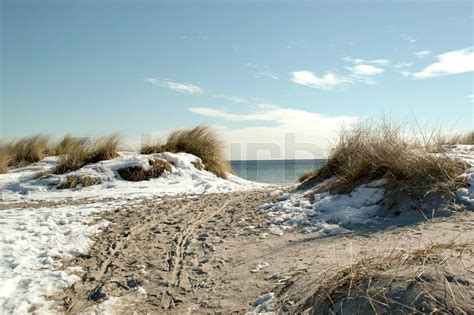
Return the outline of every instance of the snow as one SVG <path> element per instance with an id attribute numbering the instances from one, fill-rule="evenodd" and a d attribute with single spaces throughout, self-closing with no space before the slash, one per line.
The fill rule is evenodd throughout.
<path id="1" fill-rule="evenodd" d="M 149 197 L 155 195 L 174 195 L 185 193 L 190 195 L 194 194 L 228 192 L 240 190 L 247 190 L 262 187 L 263 184 L 247 181 L 231 174 L 227 181 L 207 171 L 196 169 L 192 163 L 201 159 L 186 153 L 170 153 L 166 152 L 153 155 L 155 157 L 162 158 L 174 164 L 171 172 L 166 172 L 159 178 L 147 181 L 133 182 L 122 180 L 117 172 L 121 167 L 140 166 L 146 170 L 149 166 L 149 155 L 142 155 L 131 153 L 123 153 L 117 158 L 88 165 L 76 171 L 61 175 L 53 175 L 43 178 L 38 178 L 38 174 L 52 172 L 57 162 L 57 157 L 49 157 L 44 160 L 29 167 L 18 169 L 8 174 L 0 175 L 0 187 L 2 187 L 2 200 L 7 201 L 60 200 L 82 198 L 105 198 L 120 199 L 124 196 L 131 198 Z M 102 180 L 103 184 L 76 189 L 57 189 L 53 187 L 72 175 L 81 176 L 88 176 Z"/>
<path id="2" fill-rule="evenodd" d="M 285 229 L 299 227 L 308 232 L 320 232 L 329 235 L 338 235 L 351 233 L 350 226 L 360 224 L 364 225 L 372 223 L 377 219 L 381 203 L 385 197 L 386 192 L 383 187 L 388 183 L 385 179 L 380 179 L 358 187 L 348 194 L 313 193 L 314 190 L 335 180 L 335 178 L 331 178 L 310 189 L 303 191 L 299 190 L 279 196 L 276 202 L 262 205 L 258 210 L 268 215 L 269 233 L 280 236 L 284 234 Z M 460 178 L 468 184 L 457 191 L 457 195 L 460 200 L 474 207 L 474 145 L 445 146 L 446 153 L 453 158 L 460 159 L 472 166 L 464 174 L 460 174 Z"/>
<path id="3" fill-rule="evenodd" d="M 303 191 L 297 191 L 280 196 L 274 204 L 266 204 L 260 207 L 260 211 L 266 213 L 269 217 L 269 233 L 276 235 L 283 235 L 285 229 L 296 227 L 300 227 L 309 232 L 313 232 L 318 231 L 330 235 L 344 234 L 351 232 L 342 225 L 359 224 L 366 224 L 372 222 L 380 208 L 379 204 L 385 196 L 385 190 L 382 186 L 387 183 L 384 181 L 375 181 L 366 185 L 360 186 L 349 194 L 339 194 L 333 195 L 328 192 L 320 193 L 315 193 L 311 192 L 317 187 Z M 330 178 L 319 185 L 324 185 L 335 180 Z"/>
<path id="4" fill-rule="evenodd" d="M 62 257 L 77 255 L 78 253 L 85 252 L 91 243 L 90 236 L 106 224 L 105 222 L 93 225 L 88 224 L 93 218 L 93 214 L 105 210 L 104 204 L 89 204 L 85 206 L 73 206 L 53 208 L 23 209 L 13 209 L 0 211 L 0 224 L 1 228 L 0 241 L 0 276 L 3 280 L 0 284 L 0 307 L 1 313 L 26 313 L 32 306 L 40 312 L 46 312 L 51 307 L 50 302 L 45 301 L 42 295 L 54 292 L 56 288 L 70 285 L 77 280 L 77 276 L 58 269 L 60 266 L 59 262 Z"/>
<path id="5" fill-rule="evenodd" d="M 165 172 L 160 178 L 139 182 L 129 182 L 120 178 L 116 170 L 129 166 L 149 167 L 150 156 L 130 153 L 123 153 L 115 159 L 88 165 L 76 171 L 62 175 L 40 176 L 51 172 L 57 164 L 57 157 L 50 157 L 27 167 L 17 169 L 7 174 L 0 175 L 1 199 L 5 202 L 13 203 L 18 202 L 45 201 L 45 206 L 38 208 L 18 208 L 13 204 L 11 209 L 0 211 L 0 280 L 0 314 L 23 314 L 34 308 L 39 313 L 52 313 L 55 304 L 46 300 L 45 295 L 52 294 L 65 286 L 69 286 L 78 279 L 78 270 L 61 270 L 61 261 L 64 257 L 71 256 L 86 252 L 91 244 L 91 236 L 105 226 L 108 222 L 102 222 L 91 224 L 99 212 L 116 209 L 121 206 L 129 205 L 136 198 L 183 194 L 192 195 L 206 193 L 225 192 L 254 189 L 265 185 L 247 181 L 232 175 L 226 180 L 217 177 L 213 174 L 203 170 L 196 169 L 191 163 L 200 159 L 187 153 L 162 153 L 153 156 L 165 159 L 173 164 L 171 172 Z M 83 188 L 67 189 L 58 189 L 54 186 L 66 179 L 69 175 L 88 176 L 101 179 L 103 184 Z M 93 199 L 89 204 L 64 204 L 68 201 L 86 198 Z M 64 203 L 56 206 L 46 206 L 49 201 Z M 117 301 L 109 301 L 111 305 L 105 304 L 100 307 L 109 308 Z"/>
<path id="6" fill-rule="evenodd" d="M 458 189 L 457 194 L 459 200 L 468 204 L 470 204 L 472 209 L 474 209 L 474 145 L 458 145 L 452 146 L 445 147 L 450 155 L 461 159 L 470 165 L 471 167 L 464 172 L 460 177 L 460 179 L 467 183 L 468 186 Z"/>

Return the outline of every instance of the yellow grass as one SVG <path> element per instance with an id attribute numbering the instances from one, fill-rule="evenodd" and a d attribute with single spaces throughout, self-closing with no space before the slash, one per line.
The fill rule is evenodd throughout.
<path id="1" fill-rule="evenodd" d="M 120 137 L 116 135 L 109 136 L 100 138 L 92 142 L 90 141 L 73 141 L 62 147 L 65 151 L 63 155 L 59 158 L 55 173 L 60 174 L 76 170 L 88 164 L 95 163 L 104 160 L 112 159 L 116 157 L 118 152 L 118 148 L 120 143 Z"/>
<path id="2" fill-rule="evenodd" d="M 379 179 L 386 178 L 395 191 L 403 190 L 405 193 L 419 196 L 442 187 L 446 188 L 446 183 L 454 183 L 456 178 L 462 173 L 466 165 L 443 154 L 431 154 L 425 149 L 425 145 L 417 142 L 412 139 L 407 139 L 403 134 L 401 125 L 388 121 L 384 121 L 374 126 L 362 125 L 356 128 L 342 130 L 338 143 L 331 151 L 326 165 L 319 170 L 310 172 L 302 177 L 303 186 L 335 176 L 339 178 L 332 188 L 338 188 L 349 191 L 362 184 Z"/>
<path id="3" fill-rule="evenodd" d="M 452 292 L 446 289 L 445 276 L 446 269 L 454 272 L 452 267 L 461 267 L 458 275 L 461 279 L 468 268 L 463 260 L 470 262 L 473 255 L 473 243 L 456 243 L 452 241 L 447 243 L 433 243 L 424 248 L 408 252 L 404 251 L 399 252 L 391 251 L 368 257 L 363 256 L 347 267 L 334 267 L 318 275 L 305 275 L 308 283 L 304 288 L 306 297 L 293 306 L 290 313 L 301 314 L 301 313 L 310 314 L 331 313 L 333 309 L 343 312 L 343 307 L 347 307 L 346 313 L 351 311 L 350 303 L 357 305 L 362 313 L 366 312 L 383 314 L 390 313 L 391 308 L 398 307 L 396 313 L 419 313 L 421 307 L 416 301 L 427 297 L 422 293 L 431 291 L 431 287 L 443 288 L 447 291 L 441 293 L 432 291 L 430 295 L 431 303 L 437 307 L 441 313 L 450 311 L 455 303 L 454 308 L 462 306 L 457 304 Z M 455 292 L 456 298 L 462 298 L 462 292 Z M 423 276 L 431 282 L 423 282 Z M 441 297 L 441 300 L 436 300 L 433 296 Z M 291 301 L 291 296 L 286 298 Z"/>
<path id="4" fill-rule="evenodd" d="M 12 159 L 10 154 L 9 153 L 5 148 L 1 147 L 0 148 L 0 174 L 3 174 L 8 173 L 9 169 L 9 164 L 10 164 Z"/>
<path id="5" fill-rule="evenodd" d="M 22 166 L 40 161 L 44 158 L 48 150 L 49 138 L 48 136 L 42 135 L 37 135 L 20 139 L 14 140 L 4 145 L 4 150 L 7 151 L 11 158 L 9 165 L 17 167 Z"/>
<path id="6" fill-rule="evenodd" d="M 458 144 L 467 145 L 474 145 L 474 131 L 469 133 L 463 134 L 459 134 L 451 136 L 439 136 L 437 141 L 439 145 L 454 145 Z"/>
<path id="7" fill-rule="evenodd" d="M 53 146 L 52 147 L 49 152 L 52 155 L 59 155 L 57 156 L 68 154 L 66 153 L 70 152 L 73 147 L 83 146 L 87 144 L 88 140 L 87 138 L 83 137 L 74 137 L 68 134 L 69 135 L 66 135 Z"/>
<path id="8" fill-rule="evenodd" d="M 229 162 L 225 159 L 221 141 L 215 131 L 206 126 L 199 126 L 192 129 L 183 129 L 172 132 L 168 137 L 165 144 L 157 144 L 153 146 L 143 146 L 140 152 L 144 154 L 158 153 L 166 151 L 169 152 L 184 152 L 195 155 L 202 160 L 205 170 L 213 173 L 219 177 L 226 179 L 232 171 Z"/>

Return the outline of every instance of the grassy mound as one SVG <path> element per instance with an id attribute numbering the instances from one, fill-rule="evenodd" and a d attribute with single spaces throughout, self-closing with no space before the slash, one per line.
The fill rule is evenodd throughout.
<path id="1" fill-rule="evenodd" d="M 165 171 L 171 172 L 171 165 L 168 161 L 161 159 L 156 158 L 152 159 L 149 159 L 150 169 L 146 170 L 139 166 L 134 166 L 130 167 L 122 168 L 118 170 L 119 175 L 125 180 L 130 181 L 138 181 L 149 180 L 153 178 L 157 178 L 161 176 Z"/>
<path id="2" fill-rule="evenodd" d="M 63 146 L 59 148 L 64 154 L 59 158 L 55 173 L 58 174 L 62 174 L 76 170 L 88 164 L 96 163 L 100 161 L 112 159 L 116 157 L 118 152 L 118 148 L 120 143 L 120 138 L 117 134 L 105 137 L 92 141 L 78 139 L 72 141 L 68 139 Z"/>
<path id="3" fill-rule="evenodd" d="M 411 195 L 417 199 L 429 192 L 438 191 L 452 191 L 455 187 L 455 179 L 468 167 L 463 163 L 443 154 L 431 154 L 425 148 L 426 146 L 411 139 L 407 139 L 403 134 L 400 126 L 389 122 L 384 122 L 373 127 L 362 125 L 355 129 L 345 130 L 341 132 L 339 141 L 330 153 L 327 164 L 319 170 L 309 172 L 302 177 L 300 187 L 310 187 L 316 183 L 334 176 L 338 177 L 337 181 L 329 186 L 333 189 L 343 192 L 350 192 L 356 187 L 374 180 L 385 178 L 387 179 L 392 192 L 400 192 Z"/>
<path id="4" fill-rule="evenodd" d="M 352 264 L 346 267 L 333 268 L 315 276 L 306 275 L 304 287 L 306 292 L 291 293 L 303 297 L 296 305 L 286 307 L 290 314 L 333 314 L 337 313 L 348 314 L 424 313 L 444 313 L 465 314 L 474 308 L 474 302 L 472 296 L 472 274 L 474 249 L 472 243 L 457 244 L 453 242 L 432 244 L 424 248 L 410 252 L 390 252 L 368 257 L 362 257 Z M 287 296 L 289 300 L 295 298 Z"/>
<path id="5" fill-rule="evenodd" d="M 201 159 L 204 165 L 204 169 L 215 174 L 219 177 L 226 179 L 228 174 L 232 172 L 231 167 L 227 160 L 225 159 L 222 147 L 222 143 L 216 133 L 207 126 L 199 126 L 192 129 L 185 129 L 174 131 L 169 135 L 165 144 L 158 144 L 150 146 L 143 146 L 140 153 L 147 154 L 166 152 L 172 152 L 174 153 L 183 152 L 195 155 Z"/>

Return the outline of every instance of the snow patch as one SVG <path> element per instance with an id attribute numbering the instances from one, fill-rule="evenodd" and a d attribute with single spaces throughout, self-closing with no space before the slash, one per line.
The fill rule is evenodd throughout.
<path id="1" fill-rule="evenodd" d="M 349 194 L 343 194 L 333 195 L 327 192 L 314 194 L 312 190 L 300 191 L 285 194 L 279 198 L 275 203 L 261 206 L 259 210 L 269 215 L 270 233 L 277 235 L 283 235 L 284 229 L 295 227 L 301 227 L 307 232 L 314 232 L 318 231 L 330 235 L 336 235 L 350 233 L 351 231 L 344 226 L 354 224 L 367 224 L 373 221 L 380 209 L 379 204 L 385 196 L 385 188 L 379 188 L 387 183 L 384 181 L 375 181 L 365 185 L 361 186 L 357 188 Z M 322 186 L 334 180 L 330 179 L 320 184 Z"/>

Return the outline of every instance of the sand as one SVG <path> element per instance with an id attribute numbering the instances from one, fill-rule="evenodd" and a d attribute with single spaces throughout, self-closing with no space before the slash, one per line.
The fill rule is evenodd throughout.
<path id="1" fill-rule="evenodd" d="M 183 197 L 150 198 L 100 214 L 100 219 L 111 222 L 103 232 L 92 237 L 94 242 L 88 253 L 63 262 L 63 267 L 81 267 L 80 280 L 62 292 L 49 298 L 56 302 L 58 311 L 66 313 L 158 314 L 215 313 L 236 313 L 295 310 L 295 305 L 316 313 L 330 313 L 331 306 L 353 312 L 375 312 L 366 299 L 354 296 L 353 303 L 327 304 L 313 308 L 314 300 L 311 295 L 323 278 L 327 278 L 364 257 L 389 253 L 396 256 L 436 244 L 465 244 L 467 253 L 472 250 L 474 235 L 474 213 L 461 206 L 454 211 L 444 211 L 442 216 L 427 220 L 432 214 L 418 214 L 411 212 L 383 220 L 376 225 L 354 228 L 352 234 L 329 236 L 322 233 L 304 233 L 301 229 L 285 230 L 282 236 L 270 233 L 266 215 L 256 210 L 263 204 L 273 201 L 275 186 L 253 191 Z M 473 306 L 474 294 L 473 257 L 467 254 L 461 264 L 457 258 L 450 268 L 436 268 L 447 254 L 446 250 L 435 253 L 438 260 L 426 261 L 421 265 L 412 263 L 404 265 L 395 283 L 395 295 L 407 294 L 406 281 L 412 277 L 412 266 L 423 266 L 427 277 L 446 289 L 433 294 L 438 299 L 448 291 L 444 278 L 464 297 L 457 296 L 455 304 L 446 297 L 446 308 L 465 310 Z M 398 269 L 388 264 L 384 273 L 379 272 L 377 285 L 370 284 L 372 288 L 385 288 L 384 281 Z M 435 302 L 418 306 L 428 310 L 439 307 Z"/>

